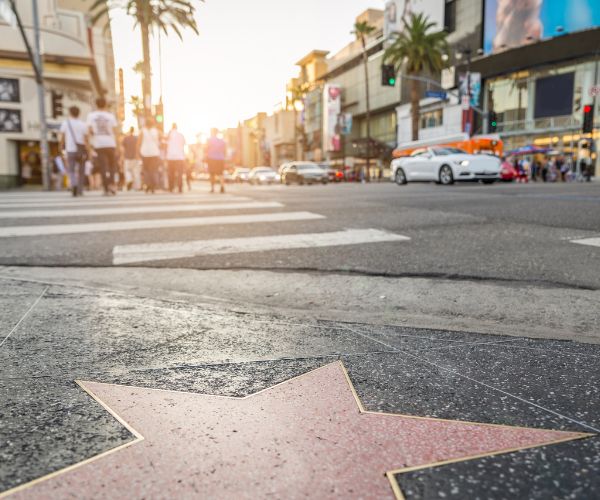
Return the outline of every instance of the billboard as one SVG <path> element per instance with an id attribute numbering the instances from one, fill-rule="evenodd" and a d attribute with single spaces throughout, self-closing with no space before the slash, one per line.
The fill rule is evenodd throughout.
<path id="1" fill-rule="evenodd" d="M 388 0 L 385 4 L 384 29 L 384 38 L 387 39 L 392 33 L 396 33 L 401 31 L 403 27 L 403 19 L 409 19 L 411 13 L 423 13 L 433 22 L 437 25 L 437 29 L 442 29 L 444 25 L 444 2 L 437 0 Z"/>
<path id="2" fill-rule="evenodd" d="M 341 95 L 342 91 L 340 86 L 335 84 L 325 84 L 323 92 L 323 140 L 324 150 L 330 152 L 336 152 L 341 150 L 341 141 L 338 118 L 341 112 Z"/>
<path id="3" fill-rule="evenodd" d="M 484 52 L 489 54 L 504 49 L 514 47 L 563 34 L 600 26 L 600 9 L 598 9 L 598 0 L 523 0 L 516 2 L 512 0 L 486 0 L 484 14 Z"/>

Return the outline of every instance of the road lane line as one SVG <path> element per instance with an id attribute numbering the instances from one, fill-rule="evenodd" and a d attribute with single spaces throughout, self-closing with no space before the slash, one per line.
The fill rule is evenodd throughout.
<path id="1" fill-rule="evenodd" d="M 159 213 L 234 210 L 254 209 L 265 208 L 282 208 L 283 204 L 276 202 L 233 202 L 235 203 L 203 204 L 178 204 L 154 206 L 105 207 L 104 208 L 82 209 L 75 207 L 66 209 L 44 210 L 29 210 L 5 212 L 0 212 L 0 219 L 41 218 L 64 217 L 76 217 L 106 215 L 119 215 L 136 214 Z"/>
<path id="2" fill-rule="evenodd" d="M 192 257 L 203 255 L 216 255 L 274 250 L 311 248 L 353 245 L 369 243 L 407 241 L 409 237 L 374 229 L 355 229 L 324 233 L 293 234 L 258 237 L 249 237 L 160 243 L 156 243 L 115 246 L 113 250 L 113 265 L 130 263 Z"/>
<path id="3" fill-rule="evenodd" d="M 156 228 L 169 228 L 203 226 L 226 224 L 244 224 L 251 223 L 292 221 L 324 219 L 325 216 L 309 212 L 282 212 L 278 213 L 219 216 L 190 217 L 142 220 L 70 224 L 0 227 L 0 238 L 27 236 L 37 236 L 102 232 L 138 230 Z"/>
<path id="4" fill-rule="evenodd" d="M 600 247 L 600 237 L 596 237 L 594 238 L 590 238 L 574 240 L 571 240 L 572 243 L 591 246 Z"/>

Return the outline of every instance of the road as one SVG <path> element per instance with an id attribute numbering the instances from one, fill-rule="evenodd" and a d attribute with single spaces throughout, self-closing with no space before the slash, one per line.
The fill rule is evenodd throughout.
<path id="1" fill-rule="evenodd" d="M 361 273 L 385 276 L 422 276 L 503 280 L 515 282 L 600 289 L 600 273 L 590 272 L 598 262 L 600 247 L 573 243 L 600 236 L 600 185 L 468 185 L 446 188 L 429 184 L 400 187 L 386 183 L 361 186 L 351 184 L 320 186 L 233 186 L 225 197 L 209 196 L 202 191 L 182 196 L 159 194 L 152 198 L 134 194 L 105 199 L 93 195 L 71 201 L 61 194 L 40 194 L 32 205 L 30 196 L 7 194 L 0 203 L 0 235 L 3 248 L 0 263 L 4 265 L 112 266 L 114 248 L 124 251 L 127 245 L 247 238 L 246 244 L 214 254 L 178 257 L 178 252 L 165 250 L 158 260 L 145 260 L 139 255 L 127 265 L 205 269 L 287 269 Z M 411 241 L 369 242 L 379 234 L 359 236 L 357 244 L 337 246 L 335 238 L 322 248 L 287 248 L 278 250 L 278 241 L 263 242 L 259 251 L 242 251 L 258 237 L 323 233 L 365 229 L 405 236 Z M 162 227 L 134 230 L 138 221 L 157 222 Z M 198 225 L 198 217 L 224 217 L 213 225 Z M 51 224 L 58 234 L 34 236 Z M 92 226 L 104 222 L 116 225 L 111 231 Z M 28 229 L 28 237 L 9 237 L 5 235 Z M 61 234 L 62 230 L 78 231 L 73 234 Z M 182 226 L 171 227 L 173 220 Z M 282 220 L 268 220 L 279 215 Z"/>
<path id="2" fill-rule="evenodd" d="M 600 184 L 397 185 L 387 183 L 304 186 L 229 186 L 227 195 L 209 194 L 200 182 L 185 195 L 126 193 L 106 198 L 94 193 L 73 200 L 65 193 L 18 192 L 0 193 L 0 364 L 6 384 L 0 388 L 0 441 L 10 444 L 0 448 L 0 488 L 27 499 L 89 484 L 95 467 L 108 467 L 104 486 L 120 484 L 118 471 L 131 462 L 140 438 L 153 433 L 143 415 L 130 412 L 129 396 L 164 416 L 159 389 L 179 391 L 178 404 L 191 409 L 200 395 L 246 396 L 308 389 L 335 382 L 364 410 L 424 418 L 419 432 L 447 432 L 447 437 L 417 448 L 429 458 L 411 458 L 372 474 L 390 479 L 379 488 L 407 498 L 590 498 L 600 495 L 600 439 L 600 369 Z M 490 426 L 470 430 L 456 442 L 440 422 L 456 426 L 456 421 L 498 425 L 507 432 L 524 427 L 558 432 L 555 438 L 494 437 Z M 359 471 L 345 475 L 342 470 L 328 487 L 353 489 Z M 322 480 L 303 462 L 292 470 L 299 483 Z M 261 465 L 267 478 L 271 467 L 287 467 L 267 457 Z M 33 485 L 29 482 L 74 465 L 79 466 Z M 185 419 L 168 432 L 185 439 Z M 201 488 L 191 472 L 180 483 Z M 243 435 L 248 450 L 257 445 L 254 437 Z M 137 386 L 125 395 L 115 396 L 123 386 Z M 318 416 L 346 404 L 314 410 Z M 199 437 L 189 430 L 190 451 Z M 226 438 L 207 432 L 212 444 Z M 149 488 L 161 488 L 156 479 L 148 479 Z M 441 449 L 440 441 L 460 444 Z"/>

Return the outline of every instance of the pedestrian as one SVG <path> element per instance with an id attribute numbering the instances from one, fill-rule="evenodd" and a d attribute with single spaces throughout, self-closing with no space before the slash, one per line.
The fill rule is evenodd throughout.
<path id="1" fill-rule="evenodd" d="M 141 130 L 139 140 L 139 155 L 142 160 L 142 166 L 145 189 L 146 193 L 150 193 L 154 194 L 157 187 L 157 181 L 158 169 L 160 165 L 160 153 L 161 135 L 159 130 L 153 117 L 149 117 Z"/>
<path id="2" fill-rule="evenodd" d="M 58 191 L 62 190 L 63 182 L 63 178 L 66 170 L 63 159 L 61 154 L 57 154 L 53 159 L 52 164 L 51 175 L 51 179 L 52 185 L 54 190 Z"/>
<path id="3" fill-rule="evenodd" d="M 138 156 L 138 138 L 134 132 L 134 128 L 130 127 L 127 135 L 123 139 L 121 143 L 122 155 L 124 166 L 126 187 L 128 191 L 132 189 L 137 191 L 141 190 L 141 171 L 140 162 Z"/>
<path id="4" fill-rule="evenodd" d="M 223 176 L 224 171 L 226 152 L 226 145 L 222 138 L 218 138 L 218 129 L 214 128 L 211 131 L 211 137 L 208 139 L 206 147 L 206 155 L 211 187 L 210 193 L 214 193 L 214 189 L 216 182 L 216 177 L 219 177 L 220 183 L 220 192 L 225 193 L 224 174 Z"/>
<path id="5" fill-rule="evenodd" d="M 183 178 L 186 161 L 185 152 L 185 137 L 178 131 L 176 123 L 173 123 L 172 127 L 168 135 L 167 142 L 167 149 L 166 156 L 168 167 L 168 188 L 170 192 L 173 192 L 176 187 L 181 194 L 183 191 Z"/>
<path id="6" fill-rule="evenodd" d="M 188 191 L 192 191 L 192 184 L 193 174 L 194 164 L 192 160 L 188 158 L 186 161 L 186 182 Z"/>
<path id="7" fill-rule="evenodd" d="M 60 151 L 64 151 L 66 158 L 71 190 L 73 196 L 79 196 L 83 195 L 85 184 L 85 165 L 87 160 L 89 147 L 88 130 L 87 124 L 79 118 L 80 114 L 80 109 L 76 106 L 69 107 L 69 116 L 61 125 L 60 130 L 59 147 Z"/>
<path id="8" fill-rule="evenodd" d="M 116 155 L 118 124 L 116 118 L 111 112 L 107 111 L 107 103 L 105 97 L 99 97 L 96 101 L 97 110 L 90 113 L 88 116 L 87 122 L 100 172 L 104 190 L 104 196 L 109 194 L 116 195 L 115 177 L 118 171 Z"/>
<path id="9" fill-rule="evenodd" d="M 542 180 L 544 183 L 548 181 L 549 165 L 550 160 L 546 160 L 548 161 L 545 161 L 541 169 L 541 176 Z"/>

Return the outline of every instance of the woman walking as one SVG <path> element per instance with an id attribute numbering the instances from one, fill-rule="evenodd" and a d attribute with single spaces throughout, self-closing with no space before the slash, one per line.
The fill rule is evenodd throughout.
<path id="1" fill-rule="evenodd" d="M 154 118 L 151 117 L 146 120 L 146 124 L 141 129 L 139 141 L 139 154 L 142 160 L 143 175 L 146 193 L 154 193 L 157 185 L 157 175 L 160 162 L 160 154 L 161 134 L 156 125 Z"/>

